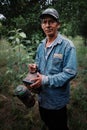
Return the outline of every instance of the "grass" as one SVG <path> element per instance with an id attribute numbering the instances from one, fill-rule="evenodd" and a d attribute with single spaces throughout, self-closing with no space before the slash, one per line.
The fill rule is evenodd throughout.
<path id="1" fill-rule="evenodd" d="M 77 130 L 75 129 L 82 130 L 86 130 L 87 128 L 87 63 L 86 65 L 87 59 L 87 47 L 83 46 L 83 42 L 82 38 L 78 36 L 79 37 L 77 37 L 74 39 L 72 39 L 76 47 L 77 51 L 78 67 L 78 72 L 77 76 L 71 83 L 71 98 L 68 110 L 69 118 L 69 120 L 70 130 Z"/>
<path id="2" fill-rule="evenodd" d="M 12 53 L 8 51 L 5 51 L 9 49 L 9 46 L 6 40 L 4 38 L 1 42 L 0 40 L 0 77 L 0 113 L 0 130 L 20 130 L 18 129 L 25 130 L 41 130 L 41 127 L 43 127 L 43 125 L 40 119 L 39 113 L 38 110 L 38 106 L 37 102 L 36 102 L 34 107 L 29 109 L 26 108 L 17 97 L 13 97 L 13 93 L 14 85 L 16 85 L 20 82 L 18 82 L 18 77 L 16 77 L 17 74 L 19 74 L 15 71 L 11 71 L 15 73 L 15 75 L 14 77 L 14 73 L 12 76 L 10 72 L 6 77 L 5 73 L 7 70 L 7 64 L 10 63 L 7 58 L 9 53 Z M 78 73 L 76 78 L 72 81 L 71 82 L 71 96 L 70 103 L 68 106 L 68 110 L 69 124 L 70 130 L 86 130 L 87 128 L 87 63 L 86 65 L 87 59 L 87 47 L 84 47 L 82 38 L 78 36 L 77 38 L 71 39 L 75 45 L 77 50 L 78 68 Z M 12 61 L 16 58 L 12 58 L 11 61 Z M 2 47 L 1 44 L 3 45 Z M 12 68 L 12 63 L 11 66 Z M 3 47 L 3 49 L 1 48 Z M 3 50 L 3 52 L 1 51 Z M 23 54 L 24 56 L 24 53 Z M 24 61 L 25 63 L 25 60 Z M 22 69 L 23 71 L 23 68 Z M 14 80 L 11 80 L 12 79 Z"/>

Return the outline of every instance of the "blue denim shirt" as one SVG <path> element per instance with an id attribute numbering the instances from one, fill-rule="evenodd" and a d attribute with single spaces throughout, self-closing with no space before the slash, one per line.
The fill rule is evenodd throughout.
<path id="1" fill-rule="evenodd" d="M 58 34 L 58 35 L 51 47 L 47 54 L 45 49 L 46 39 L 45 39 L 42 41 L 37 49 L 36 59 L 36 63 L 38 67 L 39 72 L 43 75 L 42 82 L 42 89 L 39 95 L 38 96 L 39 103 L 43 108 L 50 109 L 59 109 L 63 107 L 69 102 L 70 90 L 70 83 L 69 85 L 70 80 L 74 78 L 76 76 L 77 70 L 76 52 L 75 46 L 74 45 L 71 41 L 64 37 L 60 34 Z"/>

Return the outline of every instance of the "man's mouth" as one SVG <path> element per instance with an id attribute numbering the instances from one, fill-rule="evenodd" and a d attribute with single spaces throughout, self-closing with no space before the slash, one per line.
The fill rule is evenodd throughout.
<path id="1" fill-rule="evenodd" d="M 44 30 L 48 33 L 52 32 L 52 30 Z"/>

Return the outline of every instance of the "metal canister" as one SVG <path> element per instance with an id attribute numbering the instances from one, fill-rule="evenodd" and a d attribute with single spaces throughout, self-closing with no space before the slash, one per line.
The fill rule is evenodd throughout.
<path id="1" fill-rule="evenodd" d="M 23 85 L 21 85 L 17 86 L 17 88 L 15 90 L 15 94 L 25 105 L 26 106 L 29 108 L 34 106 L 35 102 L 35 100 L 33 96 L 29 90 L 28 89 L 28 88 Z"/>

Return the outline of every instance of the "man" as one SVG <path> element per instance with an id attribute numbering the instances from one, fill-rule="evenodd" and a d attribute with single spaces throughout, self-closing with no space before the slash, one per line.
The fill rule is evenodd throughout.
<path id="1" fill-rule="evenodd" d="M 37 50 L 36 59 L 36 64 L 31 64 L 29 65 L 29 69 L 31 72 L 35 70 L 35 72 L 37 67 L 38 69 L 37 78 L 31 80 L 35 81 L 34 82 L 30 87 L 32 88 L 41 87 L 41 90 L 39 94 L 38 95 L 39 109 L 41 118 L 45 123 L 47 126 L 49 130 L 69 130 L 67 124 L 67 109 L 66 105 L 68 104 L 69 100 L 70 90 L 70 86 L 69 82 L 75 77 L 77 72 L 76 67 L 76 51 L 74 46 L 72 42 L 69 40 L 63 37 L 58 31 L 59 27 L 60 27 L 59 16 L 58 12 L 54 9 L 53 8 L 49 8 L 42 12 L 42 13 L 40 17 L 41 21 L 41 27 L 44 32 L 46 36 L 46 37 L 40 44 Z"/>

